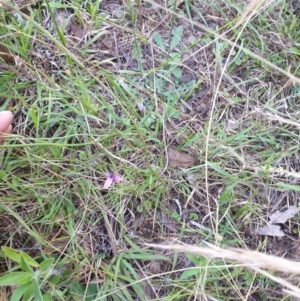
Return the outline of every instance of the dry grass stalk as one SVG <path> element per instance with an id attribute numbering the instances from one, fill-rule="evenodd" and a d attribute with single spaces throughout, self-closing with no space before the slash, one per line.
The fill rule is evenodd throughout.
<path id="1" fill-rule="evenodd" d="M 218 247 L 212 245 L 207 243 L 208 247 L 205 248 L 187 245 L 169 245 L 145 244 L 150 247 L 158 248 L 163 249 L 167 249 L 180 252 L 188 252 L 196 254 L 205 256 L 209 258 L 221 258 L 234 261 L 241 263 L 250 268 L 259 268 L 268 269 L 274 271 L 289 273 L 300 274 L 300 263 L 275 256 L 271 255 L 264 254 L 259 252 L 241 249 L 226 249 Z"/>
<path id="2" fill-rule="evenodd" d="M 255 15 L 263 5 L 266 0 L 252 0 L 247 6 L 242 14 L 239 19 L 237 23 L 237 25 L 239 25 L 244 22 L 247 18 L 249 19 Z"/>
<path id="3" fill-rule="evenodd" d="M 273 275 L 262 269 L 268 269 L 274 271 L 287 273 L 300 274 L 300 263 L 271 255 L 264 254 L 259 252 L 240 249 L 225 249 L 206 243 L 208 247 L 205 248 L 187 245 L 169 245 L 147 244 L 147 246 L 157 248 L 171 250 L 179 252 L 188 252 L 204 256 L 208 258 L 220 258 L 235 261 L 245 265 L 247 267 L 273 280 L 287 289 L 283 289 L 283 292 L 295 297 L 300 298 L 300 289 L 282 278 Z"/>

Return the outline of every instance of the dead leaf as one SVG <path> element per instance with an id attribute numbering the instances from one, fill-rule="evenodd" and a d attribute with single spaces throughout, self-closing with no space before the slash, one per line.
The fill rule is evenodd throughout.
<path id="1" fill-rule="evenodd" d="M 149 264 L 149 269 L 150 273 L 155 274 L 160 274 L 161 272 L 161 266 L 160 261 L 151 261 Z"/>
<path id="2" fill-rule="evenodd" d="M 277 211 L 273 213 L 270 217 L 270 221 L 268 222 L 271 224 L 275 224 L 284 223 L 291 218 L 296 214 L 298 213 L 299 209 L 295 206 L 290 206 L 287 210 L 283 212 Z"/>
<path id="3" fill-rule="evenodd" d="M 227 122 L 226 127 L 226 131 L 229 133 L 236 133 L 240 127 L 240 125 L 241 125 L 239 121 L 234 120 L 230 119 L 228 119 Z"/>
<path id="4" fill-rule="evenodd" d="M 58 27 L 63 28 L 69 28 L 69 22 L 70 12 L 60 9 L 56 11 L 55 17 L 55 21 Z"/>
<path id="5" fill-rule="evenodd" d="M 279 225 L 275 225 L 278 224 L 283 224 L 292 217 L 299 212 L 299 209 L 295 206 L 290 206 L 287 210 L 282 212 L 278 211 L 274 212 L 270 217 L 270 219 L 267 225 L 263 227 L 258 229 L 257 234 L 260 235 L 264 235 L 281 237 L 285 235 L 283 231 L 281 230 Z"/>
<path id="6" fill-rule="evenodd" d="M 6 292 L 5 287 L 4 287 L 0 289 L 0 301 L 7 301 L 8 299 L 7 300 L 7 296 Z"/>
<path id="7" fill-rule="evenodd" d="M 190 81 L 195 80 L 195 75 L 192 73 L 188 73 L 184 75 L 180 78 L 180 83 L 184 84 L 187 83 L 192 82 Z"/>
<path id="8" fill-rule="evenodd" d="M 272 225 L 267 225 L 263 227 L 258 229 L 257 234 L 260 235 L 274 236 L 279 237 L 283 237 L 285 235 L 283 231 L 281 230 L 279 225 L 275 225 L 271 224 Z"/>
<path id="9" fill-rule="evenodd" d="M 169 147 L 167 152 L 168 154 L 168 160 L 169 166 L 174 167 L 189 167 L 194 165 L 196 161 L 196 160 L 193 156 L 186 153 L 181 152 L 176 150 L 175 148 Z"/>
<path id="10" fill-rule="evenodd" d="M 78 38 L 76 39 L 80 40 L 84 37 L 85 33 L 79 26 L 78 24 L 75 16 L 74 15 L 71 19 L 71 31 L 75 38 Z"/>
<path id="11" fill-rule="evenodd" d="M 0 44 L 0 58 L 2 58 L 5 63 L 10 64 L 14 63 L 14 59 L 12 55 L 10 53 L 9 49 L 6 47 Z"/>
<path id="12" fill-rule="evenodd" d="M 169 230 L 173 232 L 177 232 L 178 230 L 176 226 L 176 222 L 170 218 L 166 216 L 165 215 L 162 222 L 165 227 Z"/>
<path id="13" fill-rule="evenodd" d="M 145 283 L 142 283 L 142 287 L 144 291 L 144 293 L 147 298 L 146 300 L 153 300 L 155 297 L 155 293 L 154 293 L 152 288 L 149 284 Z"/>
<path id="14" fill-rule="evenodd" d="M 104 37 L 101 42 L 102 42 L 103 45 L 109 49 L 112 49 L 114 45 L 114 43 L 113 39 L 106 37 Z"/>
<path id="15" fill-rule="evenodd" d="M 159 210 L 158 210 L 156 214 L 156 220 L 163 225 L 169 230 L 173 232 L 178 232 L 178 230 L 176 226 L 176 222 L 172 219 L 164 214 Z"/>
<path id="16" fill-rule="evenodd" d="M 192 98 L 192 101 L 200 101 L 202 99 L 206 96 L 207 96 L 210 91 L 210 89 L 208 88 L 204 88 L 204 89 L 197 92 L 196 92 Z"/>
<path id="17" fill-rule="evenodd" d="M 147 281 L 143 281 L 141 282 L 143 291 L 144 291 L 144 295 L 146 296 L 146 300 L 151 300 L 155 299 L 155 297 L 156 293 L 154 288 L 149 280 Z M 137 272 L 138 276 L 140 280 L 144 280 L 145 278 L 145 277 L 141 272 Z"/>

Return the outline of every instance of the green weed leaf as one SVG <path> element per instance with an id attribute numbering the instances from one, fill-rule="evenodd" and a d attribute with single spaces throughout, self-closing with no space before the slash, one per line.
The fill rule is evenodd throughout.
<path id="1" fill-rule="evenodd" d="M 34 292 L 33 290 L 35 300 L 38 301 L 44 301 L 43 298 L 39 285 L 37 282 L 34 282 Z"/>
<path id="2" fill-rule="evenodd" d="M 14 261 L 18 263 L 21 263 L 21 257 L 22 255 L 25 261 L 26 261 L 28 265 L 35 267 L 39 267 L 39 264 L 27 254 L 26 253 L 21 251 L 17 251 L 11 248 L 4 246 L 1 247 L 1 248 L 5 255 L 5 256 Z"/>
<path id="3" fill-rule="evenodd" d="M 199 265 L 199 259 L 198 257 L 194 255 L 189 253 L 185 253 L 186 256 L 188 260 L 195 264 L 195 265 Z"/>
<path id="4" fill-rule="evenodd" d="M 21 281 L 27 278 L 31 278 L 33 275 L 32 273 L 26 272 L 10 272 L 10 273 L 1 277 L 0 278 L 0 286 L 14 285 L 19 283 Z"/>
<path id="5" fill-rule="evenodd" d="M 40 268 L 41 272 L 44 272 L 48 270 L 52 265 L 54 261 L 54 258 L 47 258 L 49 259 L 45 259 L 40 265 Z"/>
<path id="6" fill-rule="evenodd" d="M 163 50 L 165 50 L 165 45 L 160 34 L 158 32 L 154 32 L 153 35 L 153 39 L 156 45 L 160 47 Z"/>
<path id="7" fill-rule="evenodd" d="M 1 170 L 0 171 L 0 180 L 6 181 L 7 179 L 7 173 Z"/>
<path id="8" fill-rule="evenodd" d="M 28 284 L 28 286 L 25 292 L 24 291 L 23 301 L 27 301 L 32 300 L 34 287 L 34 283 L 32 281 L 29 286 Z"/>
<path id="9" fill-rule="evenodd" d="M 34 273 L 32 269 L 24 258 L 23 254 L 21 254 L 21 262 L 20 260 L 21 268 L 26 272 L 34 274 L 32 273 Z"/>
<path id="10" fill-rule="evenodd" d="M 13 293 L 11 297 L 10 301 L 19 301 L 26 290 L 31 284 L 30 282 L 27 283 L 18 287 Z"/>
<path id="11" fill-rule="evenodd" d="M 50 283 L 56 285 L 54 284 L 58 284 L 59 283 L 61 279 L 61 275 L 56 275 L 51 279 L 49 281 Z"/>
<path id="12" fill-rule="evenodd" d="M 43 301 L 49 301 L 53 300 L 51 296 L 52 295 L 46 294 L 44 294 L 43 297 Z"/>
<path id="13" fill-rule="evenodd" d="M 182 273 L 182 274 L 180 278 L 180 280 L 185 280 L 189 279 L 189 278 L 199 274 L 200 273 L 200 269 L 198 268 L 194 268 L 186 270 Z"/>
<path id="14" fill-rule="evenodd" d="M 182 38 L 183 32 L 183 26 L 181 25 L 177 27 L 174 32 L 170 43 L 170 51 L 171 51 L 176 48 L 179 44 Z"/>
<path id="15" fill-rule="evenodd" d="M 182 76 L 182 72 L 180 68 L 178 67 L 176 67 L 171 70 L 172 74 L 176 77 L 174 78 L 180 79 Z"/>
<path id="16" fill-rule="evenodd" d="M 87 156 L 85 152 L 80 152 L 79 155 L 80 160 L 85 161 L 87 158 Z"/>

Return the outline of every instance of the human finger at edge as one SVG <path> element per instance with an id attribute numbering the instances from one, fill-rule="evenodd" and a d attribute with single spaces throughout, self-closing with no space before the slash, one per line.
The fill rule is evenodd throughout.
<path id="1" fill-rule="evenodd" d="M 9 126 L 12 122 L 13 118 L 13 114 L 9 111 L 4 111 L 0 112 L 0 132 L 5 132 L 8 128 Z"/>
<path id="2" fill-rule="evenodd" d="M 10 134 L 12 130 L 12 125 L 9 125 L 7 129 L 0 133 L 0 143 L 2 143 L 5 139 L 8 133 L 9 134 Z"/>

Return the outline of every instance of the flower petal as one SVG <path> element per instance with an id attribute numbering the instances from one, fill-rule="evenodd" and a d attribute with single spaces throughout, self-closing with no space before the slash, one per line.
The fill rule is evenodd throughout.
<path id="1" fill-rule="evenodd" d="M 107 179 L 104 184 L 103 189 L 108 189 L 111 185 L 113 182 L 113 177 L 107 177 Z"/>
<path id="2" fill-rule="evenodd" d="M 123 177 L 117 175 L 113 175 L 113 177 L 112 178 L 114 183 L 117 182 L 123 181 Z"/>

